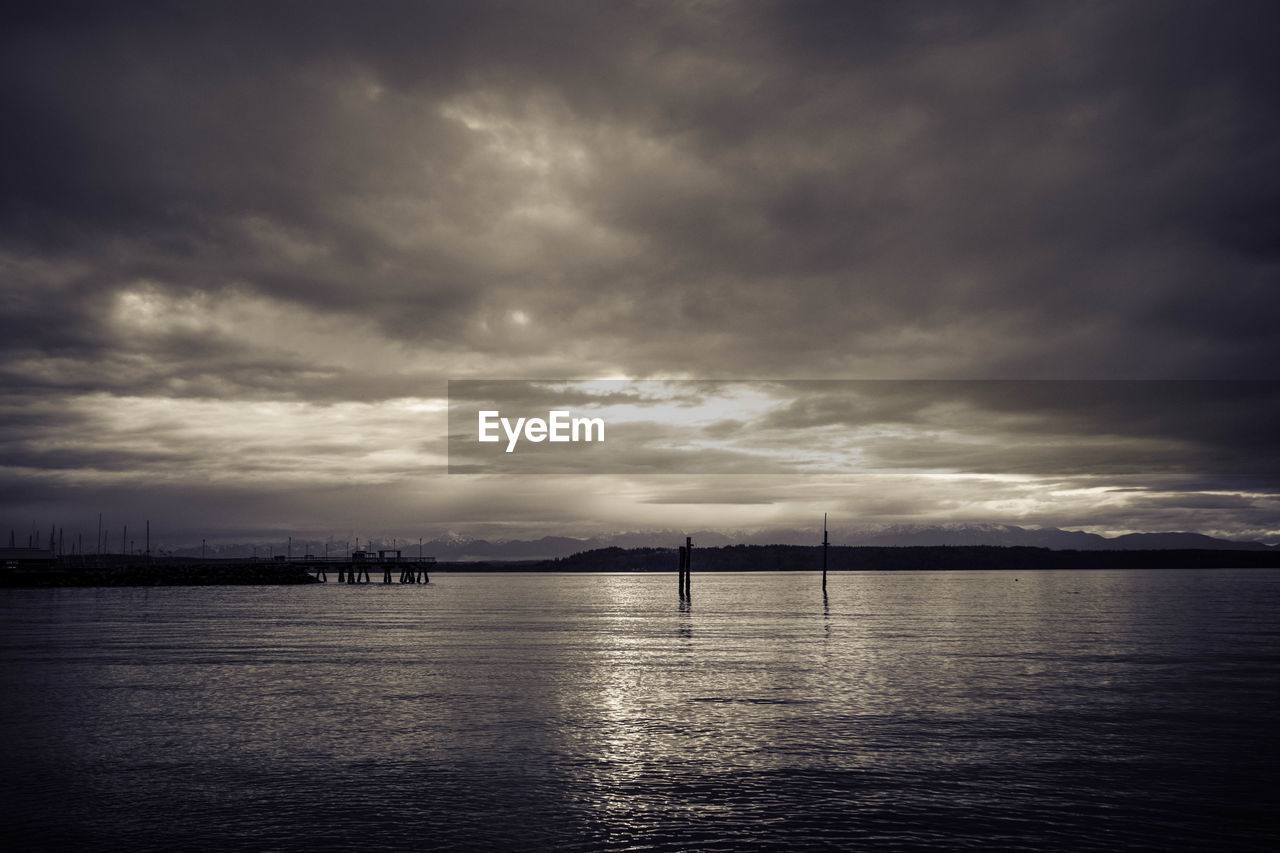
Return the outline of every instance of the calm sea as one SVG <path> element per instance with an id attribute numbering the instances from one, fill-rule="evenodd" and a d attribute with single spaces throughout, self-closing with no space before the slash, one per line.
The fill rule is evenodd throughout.
<path id="1" fill-rule="evenodd" d="M 833 573 L 825 602 L 816 576 L 788 574 L 697 575 L 690 606 L 678 602 L 676 575 L 434 574 L 432 585 L 35 590 L 0 590 L 0 810 L 3 835 L 23 849 L 128 850 L 683 850 L 946 849 L 1063 850 L 1276 849 L 1280 703 L 1280 570 L 1208 571 Z"/>

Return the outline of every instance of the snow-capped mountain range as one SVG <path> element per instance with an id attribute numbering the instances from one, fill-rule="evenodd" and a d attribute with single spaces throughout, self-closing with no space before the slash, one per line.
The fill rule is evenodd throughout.
<path id="1" fill-rule="evenodd" d="M 941 525 L 884 525 L 830 530 L 832 545 L 865 546 L 953 546 L 980 545 L 1041 547 L 1059 550 L 1213 549 L 1272 550 L 1280 547 L 1255 541 L 1236 541 L 1188 532 L 1133 533 L 1113 537 L 1056 528 L 1028 528 L 998 524 L 949 524 Z M 757 545 L 815 545 L 821 542 L 822 530 L 783 528 L 762 531 L 662 530 L 632 532 L 590 537 L 546 536 L 533 539 L 495 539 L 475 538 L 453 531 L 421 543 L 422 554 L 449 561 L 510 560 L 536 560 L 561 557 L 596 548 L 677 547 L 689 534 L 698 548 L 740 544 Z M 207 556 L 215 557 L 263 556 L 285 554 L 287 548 L 294 557 L 325 554 L 324 541 L 295 538 L 291 546 L 284 540 L 269 543 L 208 545 Z M 418 556 L 418 541 L 372 539 L 361 544 L 371 549 L 398 547 L 409 557 Z M 170 553 L 186 556 L 200 556 L 199 546 L 175 549 Z M 343 542 L 329 543 L 329 555 L 342 554 Z"/>

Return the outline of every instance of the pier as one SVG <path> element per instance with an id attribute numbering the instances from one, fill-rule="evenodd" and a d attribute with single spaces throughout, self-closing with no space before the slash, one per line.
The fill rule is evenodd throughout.
<path id="1" fill-rule="evenodd" d="M 328 572 L 337 569 L 337 583 L 357 584 L 373 582 L 373 576 L 381 572 L 383 584 L 409 584 L 430 583 L 429 570 L 437 563 L 434 557 L 405 558 L 399 549 L 383 549 L 376 552 L 357 550 L 343 558 L 307 558 L 291 561 L 294 565 L 301 565 L 320 582 L 328 582 Z"/>

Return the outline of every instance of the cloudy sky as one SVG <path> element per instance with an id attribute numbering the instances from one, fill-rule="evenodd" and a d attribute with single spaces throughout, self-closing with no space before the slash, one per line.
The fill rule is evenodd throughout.
<path id="1" fill-rule="evenodd" d="M 1179 529 L 1280 541 L 1280 466 L 1275 438 L 1280 357 L 1280 69 L 1272 41 L 1280 16 L 1272 2 L 975 3 L 331 3 L 35 4 L 0 25 L 0 183 L 0 520 L 17 529 L 151 522 L 169 543 L 285 535 L 580 535 L 622 530 L 810 525 L 825 510 L 849 523 L 990 521 L 1114 532 Z M 632 465 L 546 476 L 447 473 L 447 380 L 499 379 L 1038 380 L 1000 383 L 760 384 L 756 409 L 695 424 L 706 465 L 676 476 Z M 772 445 L 809 460 L 805 472 L 734 468 L 733 455 Z M 1214 380 L 1114 385 L 1048 380 Z"/>

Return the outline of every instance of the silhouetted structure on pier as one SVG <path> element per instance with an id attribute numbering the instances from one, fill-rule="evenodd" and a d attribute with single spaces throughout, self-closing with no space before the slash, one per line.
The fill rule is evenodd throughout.
<path id="1" fill-rule="evenodd" d="M 420 557 L 416 559 L 406 559 L 398 549 L 382 549 L 375 554 L 371 551 L 354 550 L 348 560 L 313 560 L 306 563 L 309 568 L 313 567 L 318 581 L 327 582 L 327 569 L 336 565 L 338 572 L 337 582 L 351 584 L 371 582 L 370 567 L 381 568 L 383 573 L 382 583 L 393 584 L 393 570 L 399 569 L 399 584 L 429 583 L 429 569 L 437 563 L 434 557 Z"/>

